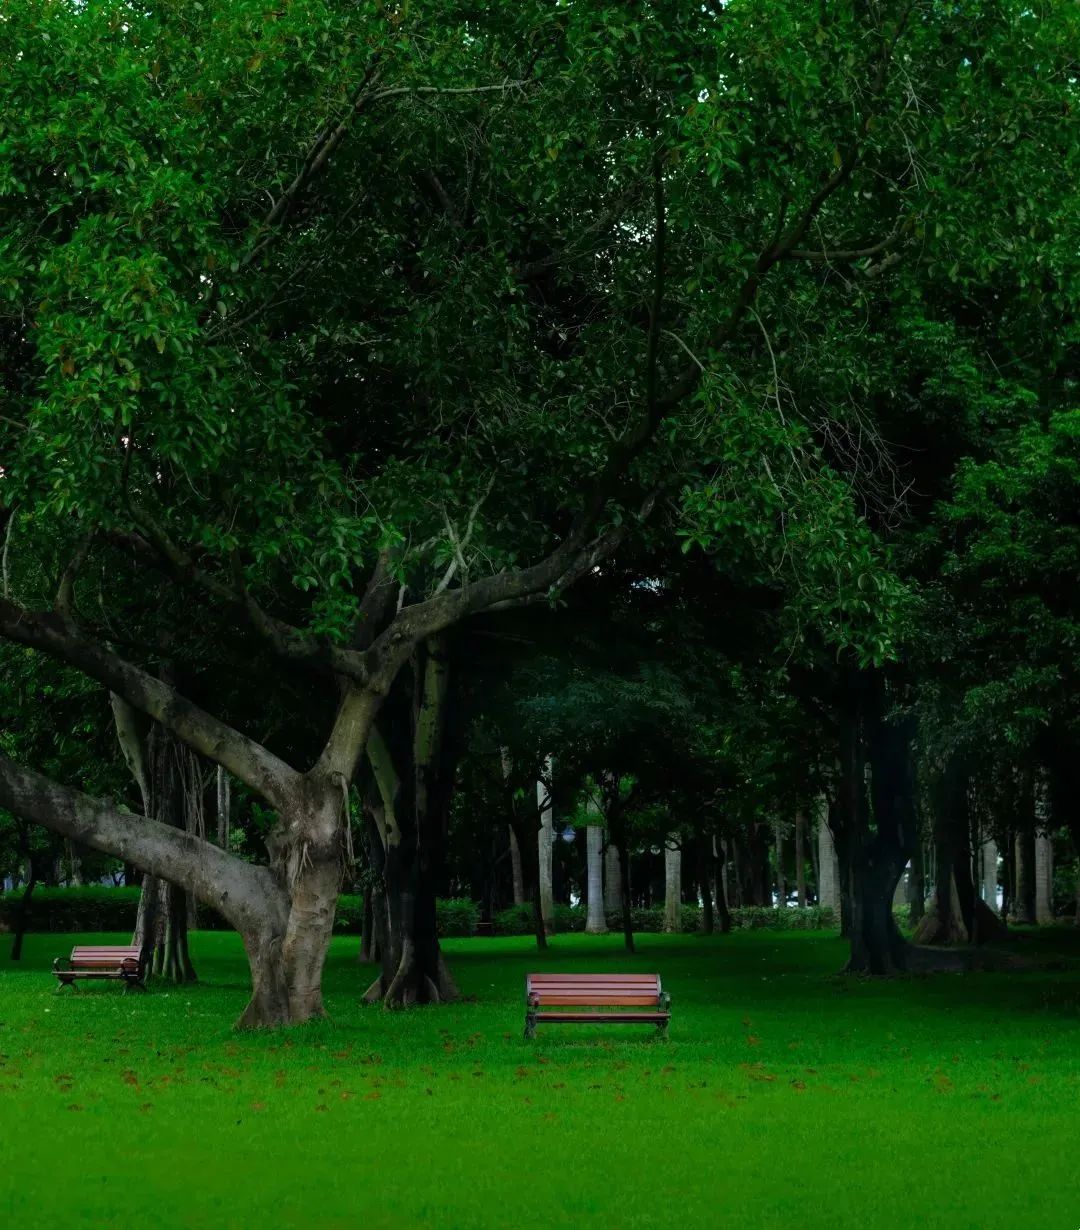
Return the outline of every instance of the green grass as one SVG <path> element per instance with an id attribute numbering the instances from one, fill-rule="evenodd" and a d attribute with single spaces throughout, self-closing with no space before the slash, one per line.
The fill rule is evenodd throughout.
<path id="1" fill-rule="evenodd" d="M 445 944 L 466 1001 L 397 1015 L 357 1005 L 368 972 L 356 969 L 354 939 L 335 940 L 327 975 L 329 1021 L 273 1035 L 237 1035 L 229 1030 L 245 999 L 246 967 L 235 936 L 200 932 L 192 943 L 203 984 L 125 997 L 113 983 L 55 996 L 48 966 L 76 937 L 29 936 L 23 966 L 0 965 L 0 1205 L 9 1226 L 55 1227 L 148 1224 L 164 1228 L 392 1227 L 495 1228 L 525 1222 L 558 1227 L 815 1227 L 1073 1230 L 1080 1222 L 1080 1183 L 1074 1159 L 1080 1113 L 1080 949 L 1073 934 L 1058 932 L 1019 940 L 1024 950 L 1059 967 L 872 983 L 836 978 L 845 947 L 832 933 L 755 933 L 713 938 L 642 936 L 638 956 L 627 959 L 616 937 L 561 936 L 542 958 L 525 938 L 451 941 Z M 659 970 L 674 997 L 674 1020 L 666 1043 L 648 1029 L 561 1027 L 528 1044 L 521 1037 L 523 975 L 535 968 Z"/>

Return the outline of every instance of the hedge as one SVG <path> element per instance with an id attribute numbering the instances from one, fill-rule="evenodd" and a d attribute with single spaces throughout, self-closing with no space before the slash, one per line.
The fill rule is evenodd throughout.
<path id="1" fill-rule="evenodd" d="M 123 887 L 89 886 L 78 888 L 36 888 L 31 898 L 29 928 L 33 932 L 129 932 L 134 930 L 140 890 L 137 886 Z M 480 908 L 468 898 L 437 901 L 437 926 L 440 936 L 470 936 L 476 933 Z M 360 895 L 341 895 L 335 923 L 336 933 L 360 934 L 363 904 Z M 19 889 L 8 893 L 0 893 L 0 929 L 11 930 L 24 890 Z M 200 904 L 198 911 L 198 925 L 202 930 L 229 930 L 229 924 L 214 911 Z"/>
<path id="2" fill-rule="evenodd" d="M 121 932 L 134 930 L 139 888 L 94 886 L 79 888 L 36 888 L 31 900 L 29 930 L 38 932 Z M 815 907 L 797 908 L 748 907 L 732 910 L 733 927 L 744 929 L 813 930 L 836 926 L 832 909 Z M 456 937 L 476 935 L 480 914 L 479 906 L 467 898 L 438 900 L 435 907 L 439 936 Z M 534 930 L 531 904 L 507 908 L 493 917 L 493 932 L 503 935 L 529 935 Z M 344 894 L 340 899 L 334 930 L 340 934 L 360 934 L 363 903 L 360 895 Z M 555 905 L 555 932 L 583 932 L 587 913 L 582 906 Z M 664 909 L 659 907 L 635 907 L 631 912 L 633 931 L 641 933 L 663 931 Z M 11 929 L 22 894 L 22 889 L 0 895 L 0 929 Z M 228 930 L 228 924 L 215 912 L 200 905 L 197 918 L 201 929 Z M 681 906 L 681 930 L 692 933 L 700 928 L 701 910 L 696 905 Z M 608 930 L 618 932 L 622 929 L 621 913 L 613 912 L 606 915 Z"/>

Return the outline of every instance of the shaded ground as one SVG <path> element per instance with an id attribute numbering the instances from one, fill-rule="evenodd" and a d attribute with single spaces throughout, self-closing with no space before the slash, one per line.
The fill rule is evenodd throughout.
<path id="1" fill-rule="evenodd" d="M 22 968 L 0 964 L 0 1205 L 10 1226 L 331 1227 L 495 1228 L 526 1221 L 559 1227 L 816 1227 L 1068 1230 L 1080 1224 L 1080 1179 L 1073 1160 L 1080 1119 L 1080 947 L 1075 933 L 1058 932 L 1020 940 L 1023 955 L 1056 967 L 870 982 L 832 977 L 846 950 L 830 933 L 754 933 L 712 938 L 641 935 L 639 955 L 627 960 L 616 937 L 564 936 L 540 957 L 527 938 L 451 941 L 446 945 L 467 1003 L 400 1014 L 358 1006 L 368 972 L 355 967 L 355 939 L 335 940 L 328 980 L 331 1021 L 277 1035 L 234 1035 L 228 1027 L 243 1006 L 245 965 L 235 936 L 198 932 L 192 946 L 204 986 L 123 996 L 113 984 L 55 996 L 47 969 L 74 937 L 29 936 Z M 644 1030 L 568 1028 L 522 1041 L 522 983 L 528 968 L 660 970 L 675 1002 L 669 1041 Z"/>

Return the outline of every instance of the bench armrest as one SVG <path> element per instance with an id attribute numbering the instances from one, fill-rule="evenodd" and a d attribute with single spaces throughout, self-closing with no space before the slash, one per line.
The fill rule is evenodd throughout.
<path id="1" fill-rule="evenodd" d="M 54 972 L 69 971 L 73 968 L 69 957 L 55 957 L 52 968 Z"/>
<path id="2" fill-rule="evenodd" d="M 658 1008 L 663 1011 L 670 1010 L 671 1002 L 671 994 L 665 991 L 661 991 L 658 997 Z"/>

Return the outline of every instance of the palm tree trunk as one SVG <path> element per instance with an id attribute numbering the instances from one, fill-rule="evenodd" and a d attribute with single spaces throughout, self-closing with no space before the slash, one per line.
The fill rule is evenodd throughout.
<path id="1" fill-rule="evenodd" d="M 585 931 L 591 934 L 602 934 L 608 932 L 604 904 L 603 875 L 603 831 L 598 825 L 591 825 L 586 828 L 587 882 L 587 917 Z"/>
<path id="2" fill-rule="evenodd" d="M 681 860 L 682 852 L 674 837 L 669 837 L 664 844 L 665 891 L 664 932 L 674 933 L 681 930 Z"/>

